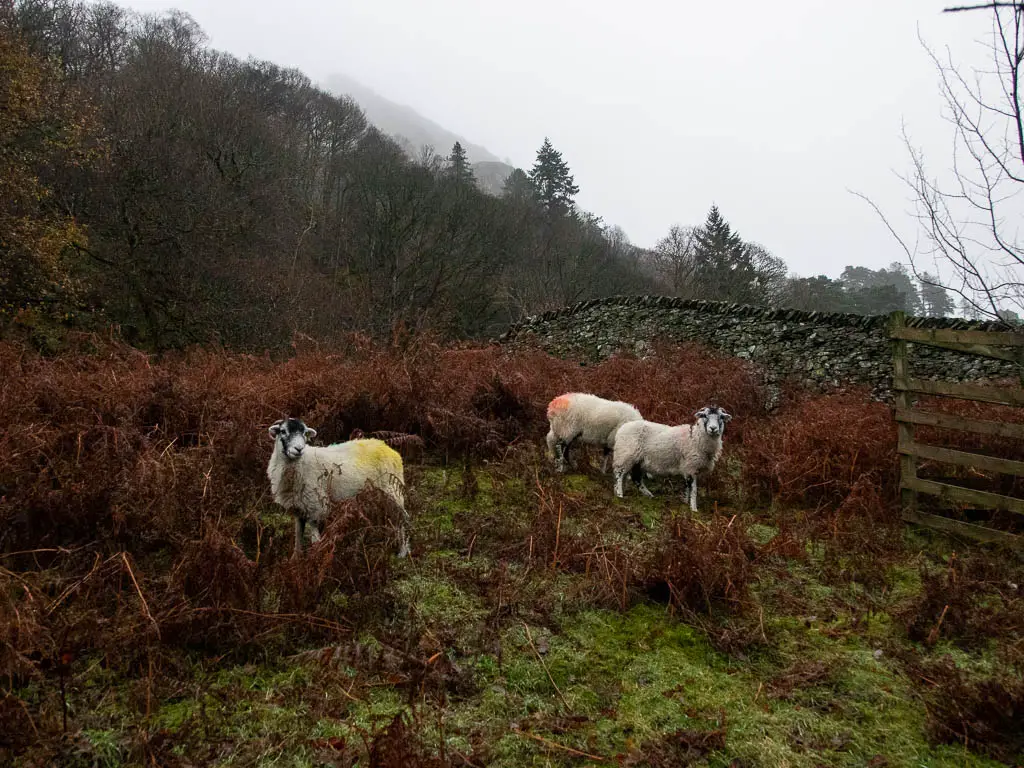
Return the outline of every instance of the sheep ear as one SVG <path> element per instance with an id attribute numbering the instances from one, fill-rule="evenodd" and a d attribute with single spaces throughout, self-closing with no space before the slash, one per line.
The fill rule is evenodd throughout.
<path id="1" fill-rule="evenodd" d="M 708 416 L 709 412 L 708 408 L 705 407 L 698 411 L 694 414 L 694 418 L 698 419 L 701 418 L 705 418 Z"/>
<path id="2" fill-rule="evenodd" d="M 732 415 L 725 411 L 721 409 L 720 414 L 721 418 L 726 422 L 732 421 Z"/>
<path id="3" fill-rule="evenodd" d="M 269 427 L 268 431 L 270 435 L 275 440 L 279 435 L 281 431 L 281 426 L 283 422 L 279 420 Z"/>
<path id="4" fill-rule="evenodd" d="M 317 433 L 315 429 L 306 427 L 305 435 L 306 439 L 312 439 L 316 437 Z"/>

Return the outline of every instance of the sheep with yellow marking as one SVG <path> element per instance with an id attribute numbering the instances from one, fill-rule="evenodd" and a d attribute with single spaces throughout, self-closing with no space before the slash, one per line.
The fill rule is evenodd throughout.
<path id="1" fill-rule="evenodd" d="M 274 501 L 292 513 L 295 521 L 295 553 L 301 553 L 305 523 L 310 523 L 312 541 L 317 543 L 331 501 L 340 501 L 355 496 L 368 484 L 383 491 L 401 510 L 398 557 L 409 555 L 408 526 L 409 522 L 404 499 L 404 470 L 401 456 L 383 441 L 374 439 L 359 439 L 323 447 L 308 446 L 306 442 L 316 436 L 316 430 L 308 427 L 300 419 L 288 418 L 277 422 L 268 428 L 275 444 L 267 469 Z"/>

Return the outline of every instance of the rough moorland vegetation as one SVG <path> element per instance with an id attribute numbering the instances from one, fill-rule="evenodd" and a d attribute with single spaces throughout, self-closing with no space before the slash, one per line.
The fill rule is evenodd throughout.
<path id="1" fill-rule="evenodd" d="M 83 336 L 76 350 L 48 359 L 17 345 L 0 345 L 2 431 L 0 459 L 0 757 L 19 765 L 462 765 L 587 764 L 664 765 L 992 765 L 1021 759 L 1022 566 L 1012 557 L 906 530 L 896 514 L 896 434 L 889 409 L 857 392 L 814 397 L 791 389 L 769 414 L 756 376 L 746 363 L 690 347 L 584 367 L 536 352 L 440 345 L 424 338 L 399 338 L 382 347 L 357 336 L 335 349 L 300 349 L 288 360 L 198 350 L 157 359 L 120 344 Z M 656 499 L 613 500 L 609 479 L 590 466 L 559 476 L 542 452 L 547 400 L 571 388 L 631 400 L 652 420 L 687 421 L 697 406 L 714 401 L 736 415 L 725 436 L 725 455 L 691 516 L 670 481 L 655 485 Z M 264 472 L 271 448 L 266 426 L 286 414 L 305 417 L 325 442 L 381 431 L 406 455 L 413 557 L 396 561 L 393 510 L 374 492 L 337 505 L 321 542 L 293 558 L 290 521 L 270 500 Z M 1020 458 L 1021 446 L 991 443 L 985 449 Z"/>

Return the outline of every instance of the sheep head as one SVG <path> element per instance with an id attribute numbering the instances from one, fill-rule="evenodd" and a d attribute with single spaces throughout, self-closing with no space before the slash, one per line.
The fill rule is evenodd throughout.
<path id="1" fill-rule="evenodd" d="M 717 406 L 707 406 L 696 412 L 694 416 L 696 422 L 696 426 L 704 429 L 707 434 L 712 437 L 717 437 L 724 435 L 726 424 L 733 417 L 723 409 Z"/>
<path id="2" fill-rule="evenodd" d="M 316 430 L 306 426 L 302 420 L 294 418 L 288 418 L 277 421 L 267 429 L 270 435 L 275 441 L 279 441 L 282 452 L 285 457 L 291 459 L 298 459 L 302 454 L 308 441 L 316 436 Z"/>

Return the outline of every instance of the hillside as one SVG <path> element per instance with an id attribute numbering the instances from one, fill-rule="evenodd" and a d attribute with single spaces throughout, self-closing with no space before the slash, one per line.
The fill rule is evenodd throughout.
<path id="1" fill-rule="evenodd" d="M 502 194 L 505 182 L 513 168 L 504 162 L 486 161 L 473 163 L 472 168 L 478 184 L 481 189 L 488 194 L 497 195 Z"/>
<path id="2" fill-rule="evenodd" d="M 514 169 L 484 147 L 471 142 L 418 113 L 410 107 L 390 100 L 345 74 L 332 74 L 324 83 L 324 88 L 337 95 L 348 95 L 360 105 L 370 122 L 383 132 L 399 140 L 413 156 L 424 145 L 432 146 L 438 154 L 446 155 L 455 142 L 460 142 L 465 149 L 483 190 L 493 194 L 499 193 L 506 177 Z"/>

